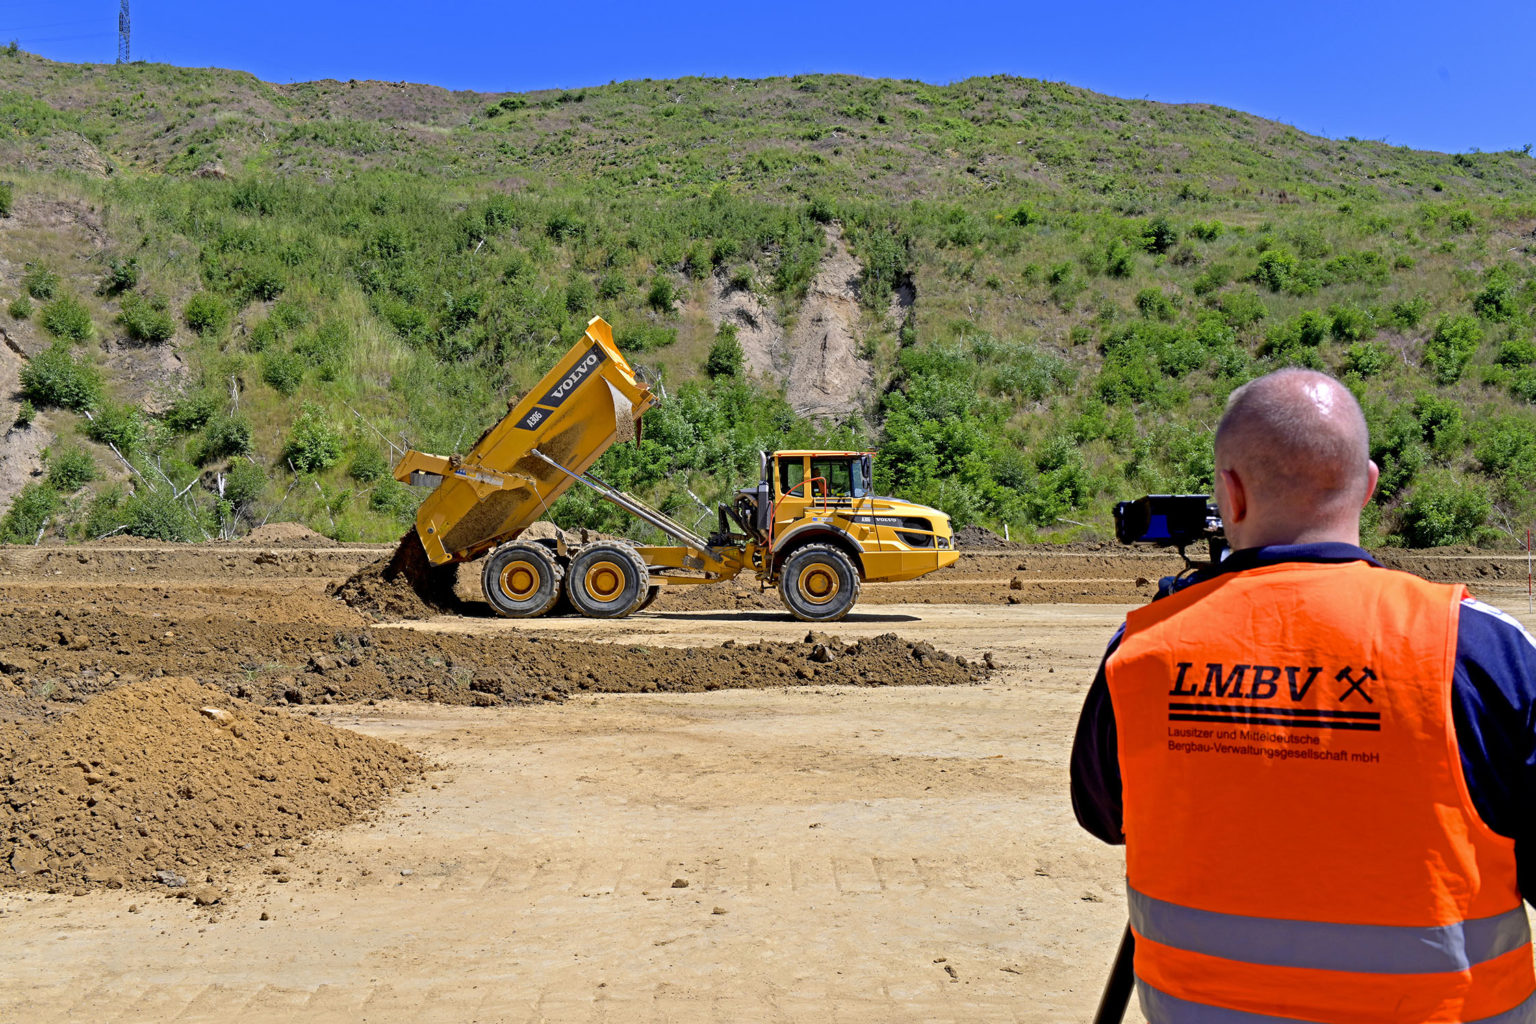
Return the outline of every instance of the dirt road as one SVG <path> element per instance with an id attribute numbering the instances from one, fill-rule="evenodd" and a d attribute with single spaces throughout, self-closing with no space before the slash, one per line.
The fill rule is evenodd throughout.
<path id="1" fill-rule="evenodd" d="M 1077 1021 L 1090 1016 L 1125 916 L 1121 856 L 1078 830 L 1067 798 L 1066 765 L 1077 709 L 1105 641 L 1129 604 L 1005 603 L 1032 584 L 1029 556 L 975 569 L 974 603 L 867 603 L 829 632 L 843 645 L 893 632 L 977 662 L 990 652 L 998 669 L 983 684 L 831 687 L 816 682 L 687 693 L 563 693 L 565 699 L 478 707 L 419 700 L 295 707 L 292 711 L 405 745 L 439 767 L 367 822 L 263 851 L 219 879 L 224 900 L 205 908 L 150 887 L 56 895 L 0 889 L 0 1021 L 839 1021 Z M 676 647 L 701 658 L 725 642 L 802 641 L 807 627 L 765 610 L 653 610 L 622 621 L 458 619 L 372 624 L 323 596 L 324 581 L 346 573 L 351 553 L 150 551 L 141 555 L 89 549 L 64 553 L 4 552 L 0 560 L 0 632 L 16 650 L 30 643 L 29 670 L 9 677 L 18 692 L 56 672 L 75 672 L 80 693 L 142 674 L 160 648 L 167 668 L 203 676 L 223 667 L 259 680 L 270 656 L 288 673 L 319 637 L 368 635 L 377 672 L 392 671 L 411 648 L 479 659 L 503 646 L 601 641 L 634 666 Z M 1084 564 L 1070 585 L 1135 594 L 1145 563 Z M 1511 577 L 1478 589 L 1527 619 Z M 1061 579 L 1065 559 L 1038 559 L 1040 579 Z"/>

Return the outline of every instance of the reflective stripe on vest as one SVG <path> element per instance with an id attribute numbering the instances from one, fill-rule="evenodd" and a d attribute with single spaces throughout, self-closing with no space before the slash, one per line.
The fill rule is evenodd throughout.
<path id="1" fill-rule="evenodd" d="M 1128 893 L 1136 944 L 1135 971 L 1146 1011 L 1153 1023 L 1299 1021 L 1333 1024 L 1464 1024 L 1475 1020 L 1536 1024 L 1531 1003 L 1536 981 L 1511 839 L 1493 833 L 1475 812 L 1462 773 L 1450 706 L 1462 589 L 1359 563 L 1285 563 L 1216 577 L 1131 612 L 1121 642 L 1106 662 L 1123 785 Z"/>
<path id="2" fill-rule="evenodd" d="M 1144 1014 L 1150 1024 L 1318 1024 L 1300 1018 L 1251 1013 L 1182 1000 L 1152 988 L 1138 978 L 1138 997 Z M 1513 1009 L 1465 1024 L 1536 1024 L 1536 993 Z"/>
<path id="3" fill-rule="evenodd" d="M 1412 974 L 1463 971 L 1531 943 L 1529 923 L 1523 906 L 1490 918 L 1432 927 L 1372 925 L 1246 917 L 1186 907 L 1156 899 L 1128 889 L 1130 920 L 1136 934 L 1167 946 L 1262 965 L 1387 974 Z"/>

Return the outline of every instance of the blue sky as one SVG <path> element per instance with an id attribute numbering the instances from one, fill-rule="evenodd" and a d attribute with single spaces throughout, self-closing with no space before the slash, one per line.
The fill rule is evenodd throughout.
<path id="1" fill-rule="evenodd" d="M 723 2 L 528 4 L 473 0 L 428 4 L 381 0 L 366 4 L 264 0 L 243 5 L 206 0 L 132 0 L 133 57 L 181 65 L 235 67 L 276 83 L 324 78 L 406 80 L 489 91 L 583 86 L 633 78 L 669 78 L 692 74 L 752 77 L 819 71 L 944 82 L 997 72 L 1064 82 L 1119 96 L 1229 106 L 1337 138 L 1352 136 L 1447 151 L 1517 149 L 1536 140 L 1536 1 L 1366 2 L 1295 0 L 1291 3 L 1209 2 L 906 3 Z M 16 38 L 25 49 L 61 61 L 110 61 L 115 58 L 118 0 L 0 0 L 0 43 Z"/>

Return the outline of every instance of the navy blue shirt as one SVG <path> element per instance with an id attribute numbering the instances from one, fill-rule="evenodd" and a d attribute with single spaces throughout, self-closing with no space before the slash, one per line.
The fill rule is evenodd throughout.
<path id="1" fill-rule="evenodd" d="M 1494 832 L 1515 840 L 1519 889 L 1536 906 L 1536 640 L 1509 615 L 1470 597 L 1462 602 L 1452 687 L 1452 711 L 1462 767 L 1475 811 Z M 1085 701 L 1071 754 L 1071 793 L 1075 812 L 1082 827 L 1106 843 L 1124 843 L 1122 789 L 1114 712 L 1102 661 Z M 1286 562 L 1335 563 L 1359 561 L 1380 565 L 1361 548 L 1339 542 L 1253 548 L 1233 552 L 1217 566 L 1176 580 L 1164 580 L 1159 596 L 1217 575 Z M 1105 658 L 1116 649 L 1125 629 L 1122 625 L 1110 642 Z"/>

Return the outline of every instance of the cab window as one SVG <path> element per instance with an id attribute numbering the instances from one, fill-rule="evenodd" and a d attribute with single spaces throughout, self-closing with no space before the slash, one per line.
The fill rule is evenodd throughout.
<path id="1" fill-rule="evenodd" d="M 861 458 L 845 458 L 812 460 L 812 477 L 823 477 L 827 481 L 828 496 L 862 498 L 867 492 L 867 484 L 863 477 L 863 466 Z"/>
<path id="2" fill-rule="evenodd" d="M 788 494 L 792 489 L 803 481 L 805 476 L 803 459 L 779 459 L 780 489 L 780 494 Z"/>

